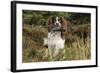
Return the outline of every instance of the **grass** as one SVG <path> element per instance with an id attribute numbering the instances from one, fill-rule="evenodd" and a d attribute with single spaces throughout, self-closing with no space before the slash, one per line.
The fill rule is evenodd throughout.
<path id="1" fill-rule="evenodd" d="M 48 49 L 47 48 L 43 46 L 43 38 L 46 37 L 48 32 L 47 33 L 47 28 L 40 26 L 33 26 L 26 24 L 24 24 L 23 27 L 23 48 L 22 55 L 23 59 L 22 57 L 23 62 L 27 63 L 28 62 L 40 62 L 53 61 L 49 58 L 51 57 L 47 54 Z M 60 54 L 56 56 L 55 59 L 52 60 L 58 61 L 62 61 L 67 60 L 71 61 L 69 60 L 84 60 L 91 59 L 91 51 L 90 38 L 83 39 L 83 38 L 80 39 L 79 37 L 77 40 L 73 42 L 69 42 L 65 43 L 64 53 L 62 52 L 58 53 Z M 85 39 L 85 43 L 84 41 Z"/>

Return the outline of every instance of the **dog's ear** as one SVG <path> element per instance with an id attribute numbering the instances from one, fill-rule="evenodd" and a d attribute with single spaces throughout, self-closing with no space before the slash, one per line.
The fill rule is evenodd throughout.
<path id="1" fill-rule="evenodd" d="M 65 31 L 62 31 L 61 34 L 62 38 L 65 38 L 65 36 L 67 33 L 67 22 L 65 18 L 63 17 L 61 17 L 61 26 L 62 24 L 61 28 Z"/>
<path id="2" fill-rule="evenodd" d="M 61 17 L 61 18 L 62 30 L 63 28 L 66 32 L 67 30 L 67 22 L 65 18 L 63 17 Z"/>
<path id="3" fill-rule="evenodd" d="M 52 24 L 52 20 L 53 16 L 50 16 L 47 21 L 47 25 L 48 25 Z"/>
<path id="4" fill-rule="evenodd" d="M 46 23 L 48 27 L 48 31 L 50 32 L 53 24 L 52 18 L 54 17 L 52 16 L 50 16 L 47 21 L 47 23 Z"/>

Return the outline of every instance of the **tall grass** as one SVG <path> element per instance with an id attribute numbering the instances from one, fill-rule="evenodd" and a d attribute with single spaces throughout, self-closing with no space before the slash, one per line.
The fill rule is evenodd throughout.
<path id="1" fill-rule="evenodd" d="M 47 51 L 48 51 L 48 48 L 44 47 L 43 44 L 43 38 L 46 37 L 47 37 L 47 28 L 40 26 L 33 26 L 33 27 L 30 25 L 24 24 L 23 29 L 23 49 L 22 54 L 23 52 L 22 58 L 23 56 L 23 62 L 38 62 L 53 61 L 57 61 L 72 60 L 84 60 L 91 59 L 91 51 L 90 38 L 88 37 L 84 39 L 82 38 L 80 39 L 79 37 L 76 41 L 72 42 L 69 42 L 65 41 L 68 43 L 65 43 L 65 48 L 62 50 L 61 51 L 53 60 L 51 60 L 49 55 Z"/>

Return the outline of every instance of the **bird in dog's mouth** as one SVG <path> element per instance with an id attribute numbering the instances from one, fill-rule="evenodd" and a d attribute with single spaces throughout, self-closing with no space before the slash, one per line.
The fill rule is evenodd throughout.
<path id="1" fill-rule="evenodd" d="M 55 27 L 54 29 L 53 27 L 51 31 L 57 31 L 55 32 L 59 31 L 64 32 L 66 31 L 60 27 Z"/>

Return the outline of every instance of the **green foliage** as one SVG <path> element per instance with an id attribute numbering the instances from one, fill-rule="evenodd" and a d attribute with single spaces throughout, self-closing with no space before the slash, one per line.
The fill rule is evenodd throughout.
<path id="1" fill-rule="evenodd" d="M 58 12 L 54 11 L 56 12 L 48 11 L 35 11 L 27 10 L 23 10 L 23 23 L 28 24 L 41 25 L 45 26 L 46 24 L 46 22 L 48 18 L 49 17 L 54 15 L 55 16 L 63 16 L 66 20 L 70 20 L 73 24 L 85 24 L 90 23 L 91 19 L 91 15 L 88 13 L 81 13 L 67 12 Z"/>
<path id="2" fill-rule="evenodd" d="M 72 23 L 77 25 L 90 23 L 91 21 L 91 15 L 88 13 L 69 13 L 70 15 L 68 18 L 70 19 Z"/>
<path id="3" fill-rule="evenodd" d="M 23 14 L 23 24 L 29 24 L 30 21 L 32 17 L 32 14 Z"/>

